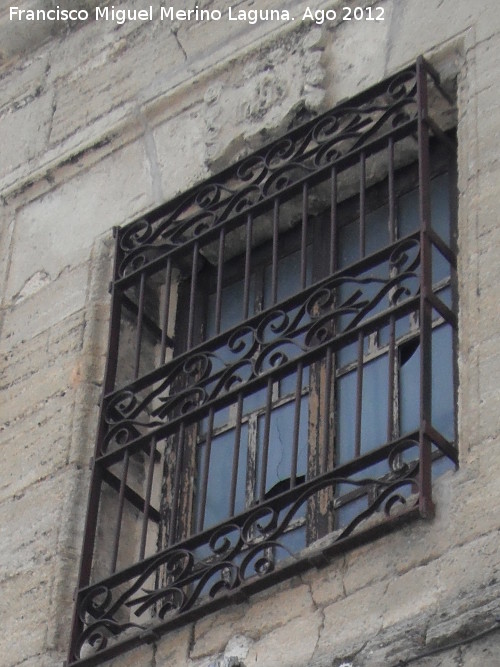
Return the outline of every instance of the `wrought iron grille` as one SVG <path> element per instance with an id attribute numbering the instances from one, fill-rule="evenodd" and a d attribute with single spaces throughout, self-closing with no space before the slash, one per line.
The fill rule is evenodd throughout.
<path id="1" fill-rule="evenodd" d="M 454 106 L 431 67 L 421 58 L 416 64 L 308 123 L 130 225 L 115 231 L 116 246 L 108 355 L 68 665 L 94 665 L 180 625 L 300 571 L 410 519 L 433 516 L 431 479 L 439 470 L 457 462 L 454 431 L 455 250 L 453 237 L 455 141 L 444 129 Z"/>

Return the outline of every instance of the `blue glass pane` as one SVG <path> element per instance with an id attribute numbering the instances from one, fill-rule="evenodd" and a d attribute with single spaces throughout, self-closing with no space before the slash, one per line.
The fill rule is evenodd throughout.
<path id="1" fill-rule="evenodd" d="M 217 411 L 214 413 L 214 417 L 212 429 L 213 430 L 217 429 L 222 427 L 228 423 L 229 419 L 230 412 L 228 407 Z M 208 417 L 203 419 L 199 421 L 200 434 L 204 434 L 208 429 Z"/>
<path id="2" fill-rule="evenodd" d="M 450 326 L 444 325 L 433 330 L 432 337 L 432 424 L 444 437 L 451 441 L 455 440 L 454 429 L 454 397 L 453 374 L 453 349 L 452 330 Z"/>
<path id="3" fill-rule="evenodd" d="M 364 365 L 363 372 L 362 413 L 361 444 L 361 454 L 381 446 L 387 441 L 388 402 L 388 356 L 384 355 Z"/>
<path id="4" fill-rule="evenodd" d="M 296 389 L 296 373 L 293 373 L 280 380 L 280 397 L 285 397 L 285 396 L 294 394 Z M 307 387 L 309 384 L 309 366 L 303 367 L 302 377 L 302 387 Z"/>
<path id="5" fill-rule="evenodd" d="M 352 343 L 341 348 L 336 354 L 337 366 L 341 368 L 355 361 L 357 357 L 357 343 Z"/>
<path id="6" fill-rule="evenodd" d="M 356 372 L 351 372 L 338 379 L 337 386 L 336 434 L 337 433 L 336 455 L 337 465 L 343 464 L 354 458 L 355 425 L 356 405 L 356 396 L 357 376 Z"/>
<path id="7" fill-rule="evenodd" d="M 266 483 L 266 491 L 273 488 L 278 482 L 288 479 L 291 474 L 295 402 L 290 402 L 272 411 L 271 416 L 268 455 Z M 302 397 L 300 406 L 299 443 L 296 476 L 305 475 L 307 464 L 308 409 L 308 397 Z M 259 460 L 263 454 L 265 427 L 265 415 L 260 415 L 258 422 L 258 442 Z"/>
<path id="8" fill-rule="evenodd" d="M 453 306 L 452 301 L 452 291 L 451 287 L 446 287 L 446 288 L 439 290 L 437 293 L 438 298 L 449 308 L 452 309 Z M 436 313 L 434 317 L 437 317 Z"/>
<path id="9" fill-rule="evenodd" d="M 234 429 L 217 436 L 212 441 L 208 480 L 204 527 L 208 527 L 220 522 L 229 516 L 229 503 L 235 435 Z M 245 493 L 246 463 L 248 447 L 248 431 L 247 424 L 242 425 L 237 479 L 235 512 L 241 512 L 245 507 Z M 198 448 L 198 484 L 200 484 L 201 474 L 206 454 L 206 444 L 202 443 Z"/>
<path id="10" fill-rule="evenodd" d="M 450 224 L 449 175 L 450 174 L 446 173 L 434 178 L 431 182 L 431 226 L 441 237 L 446 243 L 450 244 Z M 410 192 L 400 197 L 398 201 L 398 221 L 399 237 L 405 236 L 419 229 L 420 222 L 419 192 L 418 187 Z"/>
<path id="11" fill-rule="evenodd" d="M 420 419 L 420 347 L 417 340 L 416 342 L 410 342 L 400 347 L 399 392 L 399 403 L 400 433 L 402 434 L 417 430 L 419 429 Z"/>
<path id="12" fill-rule="evenodd" d="M 306 547 L 306 531 L 305 526 L 301 526 L 297 528 L 288 532 L 283 535 L 278 539 L 279 543 L 293 555 L 300 551 L 302 549 Z M 285 554 L 282 554 L 283 557 Z"/>
<path id="13" fill-rule="evenodd" d="M 338 528 L 344 528 L 359 515 L 367 509 L 368 505 L 368 500 L 366 495 L 353 500 L 339 508 L 336 513 L 337 524 Z"/>
<path id="14" fill-rule="evenodd" d="M 264 408 L 266 403 L 267 389 L 263 388 L 245 397 L 243 407 L 243 414 L 247 415 Z"/>
<path id="15" fill-rule="evenodd" d="M 434 245 L 432 247 L 432 279 L 434 284 L 439 282 L 444 279 L 450 276 L 450 264 Z"/>

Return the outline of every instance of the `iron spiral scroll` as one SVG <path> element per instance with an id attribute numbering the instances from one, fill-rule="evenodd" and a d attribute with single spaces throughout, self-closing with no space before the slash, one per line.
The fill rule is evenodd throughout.
<path id="1" fill-rule="evenodd" d="M 329 492 L 333 498 L 340 485 L 356 489 L 370 497 L 367 507 L 328 537 L 327 548 L 323 543 L 319 549 L 326 552 L 338 543 L 345 542 L 370 522 L 379 523 L 395 514 L 397 506 L 415 505 L 418 494 L 418 439 L 411 437 L 380 449 L 379 461 L 386 461 L 387 473 L 380 478 L 358 476 L 364 463 L 355 466 L 359 473 L 346 475 L 349 466 L 343 466 L 304 483 L 164 551 L 142 562 L 141 571 L 118 585 L 102 581 L 81 592 L 78 607 L 78 614 L 84 628 L 76 643 L 75 660 L 103 650 L 112 642 L 134 633 L 142 633 L 151 628 L 163 631 L 176 624 L 176 619 L 198 612 L 215 601 L 232 595 L 259 580 L 269 578 L 270 584 L 283 568 L 292 567 L 305 557 L 303 553 L 294 553 L 283 541 L 296 520 L 315 496 L 322 492 Z M 304 551 L 310 559 L 316 547 L 313 543 Z M 145 584 L 154 580 L 158 583 L 155 588 L 148 588 Z M 333 516 L 335 503 L 330 503 Z"/>
<path id="2" fill-rule="evenodd" d="M 395 129 L 417 118 L 417 88 L 415 67 L 411 67 L 371 90 L 297 128 L 284 138 L 241 161 L 212 180 L 192 189 L 186 195 L 176 198 L 167 208 L 163 207 L 125 228 L 120 239 L 119 276 L 124 277 L 139 270 L 155 259 L 165 255 L 221 225 L 241 216 L 255 206 L 287 190 L 311 175 L 338 163 Z"/>
<path id="3" fill-rule="evenodd" d="M 175 359 L 164 367 L 159 380 L 156 374 L 148 387 L 139 392 L 133 384 L 117 391 L 107 399 L 104 415 L 106 429 L 101 448 L 101 453 L 124 446 L 142 434 L 155 432 L 169 423 L 202 408 L 212 402 L 227 398 L 259 378 L 278 372 L 286 364 L 292 365 L 308 354 L 362 324 L 373 315 L 377 307 L 394 308 L 417 295 L 420 250 L 418 238 L 411 237 L 398 242 L 375 260 L 369 275 L 358 276 L 341 273 L 264 312 L 232 330 Z M 343 299 L 338 298 L 341 287 L 350 293 Z"/>

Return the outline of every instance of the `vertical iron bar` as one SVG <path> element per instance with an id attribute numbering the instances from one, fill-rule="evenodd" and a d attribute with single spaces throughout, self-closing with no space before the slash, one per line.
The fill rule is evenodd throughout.
<path id="1" fill-rule="evenodd" d="M 233 516 L 235 512 L 235 506 L 239 461 L 239 455 L 241 443 L 241 426 L 243 402 L 243 395 L 240 391 L 238 395 L 237 409 L 236 414 L 236 422 L 234 432 L 235 435 L 234 440 L 234 444 L 232 468 L 230 490 L 229 511 L 229 515 Z"/>
<path id="2" fill-rule="evenodd" d="M 290 487 L 292 488 L 296 486 L 297 466 L 299 442 L 300 419 L 302 392 L 303 370 L 303 362 L 301 361 L 297 364 L 296 377 L 296 382 L 294 400 L 294 423 L 293 428 L 292 451 L 290 477 Z"/>
<path id="3" fill-rule="evenodd" d="M 129 463 L 129 452 L 126 448 L 124 455 L 119 493 L 117 518 L 114 536 L 114 540 L 111 563 L 110 574 L 113 574 L 116 570 L 118 555 L 122 520 L 125 496 L 125 489 L 127 482 Z"/>
<path id="4" fill-rule="evenodd" d="M 395 319 L 393 315 L 391 315 L 389 323 L 389 340 L 388 373 L 388 397 L 387 420 L 387 442 L 391 441 L 396 436 L 395 429 L 396 417 L 394 404 L 395 394 L 395 383 L 399 380 L 395 372 Z"/>
<path id="5" fill-rule="evenodd" d="M 357 358 L 357 377 L 356 410 L 355 433 L 355 458 L 359 457 L 361 453 L 361 440 L 362 418 L 362 403 L 363 381 L 363 365 L 364 339 L 363 334 L 361 331 L 358 335 Z"/>
<path id="6" fill-rule="evenodd" d="M 278 275 L 278 243 L 279 221 L 279 200 L 276 196 L 274 200 L 273 225 L 272 250 L 272 268 L 271 291 L 272 306 L 276 303 L 277 299 Z"/>
<path id="7" fill-rule="evenodd" d="M 335 167 L 333 167 L 331 173 L 331 195 L 330 218 L 330 241 L 329 264 L 329 271 L 330 275 L 336 270 L 337 262 L 337 204 L 338 194 L 337 190 L 338 186 L 337 181 L 337 171 Z"/>
<path id="8" fill-rule="evenodd" d="M 359 239 L 359 249 L 360 259 L 364 257 L 366 244 L 365 239 L 365 229 L 366 207 L 366 160 L 365 153 L 361 151 L 360 158 L 360 216 Z"/>
<path id="9" fill-rule="evenodd" d="M 323 441 L 321 451 L 321 472 L 326 473 L 328 469 L 328 455 L 330 447 L 330 414 L 331 398 L 333 367 L 333 356 L 331 347 L 328 347 L 326 351 L 325 374 L 324 404 L 323 413 L 324 417 L 323 432 Z"/>
<path id="10" fill-rule="evenodd" d="M 266 492 L 267 470 L 269 446 L 272 405 L 272 397 L 273 383 L 272 378 L 269 378 L 267 384 L 266 404 L 265 409 L 263 446 L 262 457 L 262 463 L 260 473 L 260 493 L 259 498 L 262 503 Z"/>
<path id="11" fill-rule="evenodd" d="M 192 347 L 194 331 L 194 314 L 197 284 L 198 263 L 199 257 L 199 242 L 197 239 L 193 246 L 193 252 L 191 278 L 190 291 L 188 314 L 188 324 L 187 341 L 186 345 L 188 350 Z"/>
<path id="12" fill-rule="evenodd" d="M 432 516 L 434 511 L 432 499 L 431 471 L 432 459 L 431 442 L 426 430 L 431 421 L 432 399 L 431 395 L 432 385 L 431 379 L 432 365 L 431 353 L 432 317 L 432 309 L 429 299 L 432 289 L 432 256 L 429 232 L 431 228 L 429 131 L 427 124 L 427 79 L 424 60 L 420 57 L 417 62 L 418 144 L 419 170 L 420 237 L 421 251 L 420 327 L 420 460 L 419 473 L 420 495 L 419 503 L 422 516 Z"/>
<path id="13" fill-rule="evenodd" d="M 252 236 L 252 216 L 249 212 L 247 219 L 246 228 L 246 243 L 245 256 L 244 279 L 243 304 L 243 318 L 244 320 L 248 319 L 249 315 L 250 280 L 251 272 L 251 258 Z"/>
<path id="14" fill-rule="evenodd" d="M 395 412 L 394 399 L 397 394 L 397 390 L 395 384 L 398 380 L 398 376 L 395 372 L 395 317 L 391 315 L 389 323 L 389 335 L 388 380 L 388 403 L 387 426 L 387 440 L 390 441 L 396 436 L 396 430 L 397 416 Z M 389 213 L 388 225 L 389 239 L 389 243 L 393 244 L 397 237 L 396 222 L 396 205 L 394 171 L 394 138 L 390 137 L 388 143 L 388 191 Z"/>
<path id="15" fill-rule="evenodd" d="M 395 191 L 394 168 L 394 138 L 390 136 L 388 144 L 388 184 L 389 218 L 388 222 L 389 232 L 389 242 L 392 244 L 396 239 L 396 202 Z"/>
<path id="16" fill-rule="evenodd" d="M 307 280 L 307 244 L 308 210 L 308 184 L 306 181 L 303 185 L 302 204 L 302 218 L 301 241 L 301 254 L 300 258 L 301 274 L 301 289 L 305 289 Z"/>
<path id="17" fill-rule="evenodd" d="M 165 362 L 167 341 L 168 337 L 168 327 L 170 311 L 171 285 L 172 267 L 171 258 L 169 255 L 167 262 L 164 290 L 164 297 L 161 309 L 161 340 L 160 359 L 160 363 L 162 366 Z"/>
<path id="18" fill-rule="evenodd" d="M 176 455 L 175 460 L 174 481 L 173 498 L 172 502 L 173 506 L 170 521 L 168 540 L 168 545 L 171 546 L 175 542 L 177 530 L 177 522 L 179 506 L 180 484 L 183 460 L 183 452 L 185 433 L 185 422 L 181 422 L 179 429 L 179 434 L 177 440 Z"/>
<path id="19" fill-rule="evenodd" d="M 146 276 L 144 272 L 142 272 L 140 278 L 139 297 L 137 317 L 136 337 L 135 346 L 134 378 L 137 379 L 139 375 L 141 355 L 143 324 L 144 307 L 145 285 Z"/>
<path id="20" fill-rule="evenodd" d="M 145 551 L 147 535 L 151 497 L 153 476 L 155 463 L 156 446 L 156 442 L 154 439 L 151 443 L 150 448 L 148 465 L 143 512 L 143 517 L 139 555 L 139 560 L 143 560 L 145 555 Z"/>
<path id="21" fill-rule="evenodd" d="M 222 293 L 222 280 L 224 260 L 225 227 L 222 227 L 219 233 L 219 239 L 217 267 L 216 303 L 215 308 L 215 333 L 216 335 L 220 333 L 221 323 Z"/>
<path id="22" fill-rule="evenodd" d="M 201 482 L 200 495 L 199 512 L 197 520 L 197 531 L 200 532 L 203 530 L 208 484 L 208 480 L 210 464 L 214 417 L 214 409 L 212 406 L 209 410 L 206 438 L 205 444 L 206 448 Z"/>
<path id="23" fill-rule="evenodd" d="M 326 351 L 325 376 L 324 409 L 323 408 L 324 422 L 323 441 L 321 451 L 321 472 L 326 473 L 328 469 L 328 456 L 330 448 L 330 414 L 332 387 L 332 379 L 335 375 L 332 348 L 328 347 Z M 331 194 L 330 211 L 330 241 L 329 264 L 329 272 L 331 276 L 337 269 L 338 263 L 337 251 L 338 233 L 337 207 L 338 195 L 338 188 L 337 169 L 333 167 L 331 173 L 331 186 L 330 190 Z"/>

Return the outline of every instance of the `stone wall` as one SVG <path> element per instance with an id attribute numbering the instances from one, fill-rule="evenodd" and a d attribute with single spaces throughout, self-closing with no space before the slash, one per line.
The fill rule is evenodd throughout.
<path id="1" fill-rule="evenodd" d="M 496 97 L 500 79 L 500 14 L 496 0 L 476 4 L 465 0 L 381 0 L 385 22 L 339 22 L 317 25 L 299 20 L 307 3 L 289 0 L 283 4 L 298 20 L 280 23 L 136 22 L 120 26 L 102 21 L 60 26 L 53 30 L 34 25 L 22 30 L 9 22 L 6 2 L 0 11 L 0 196 L 0 520 L 0 663 L 6 667 L 51 667 L 65 658 L 83 524 L 106 343 L 109 305 L 107 289 L 111 266 L 111 227 L 126 223 L 283 131 L 294 118 L 321 111 L 392 73 L 424 54 L 448 81 L 457 76 L 459 167 L 459 390 L 458 423 L 461 470 L 447 473 L 436 483 L 436 519 L 413 524 L 337 558 L 326 567 L 292 579 L 110 662 L 115 667 L 228 667 L 238 661 L 246 667 L 347 667 L 412 665 L 449 667 L 499 664 L 500 632 L 487 633 L 499 617 L 500 433 L 498 417 L 500 393 L 500 311 L 496 284 L 500 238 L 496 204 L 500 193 L 500 108 Z M 456 641 L 458 646 L 419 660 L 412 658 Z M 325 3 L 324 8 L 374 4 L 362 1 Z M 199 6 L 224 7 L 215 0 Z M 258 8 L 277 6 L 261 0 Z M 237 7 L 254 7 L 244 0 Z"/>

